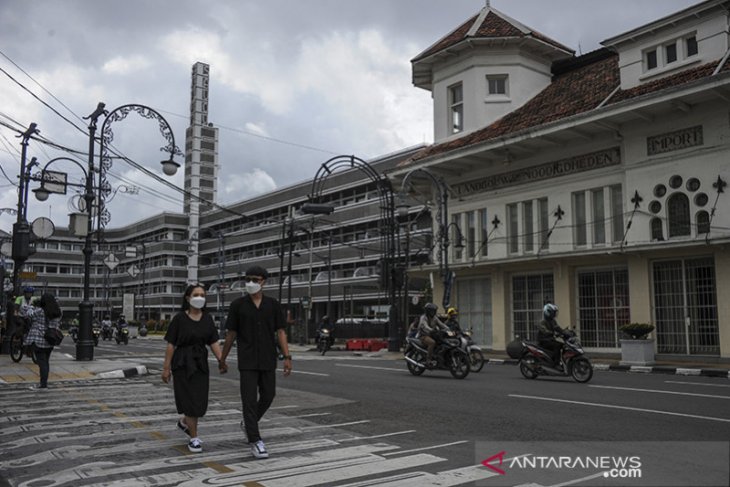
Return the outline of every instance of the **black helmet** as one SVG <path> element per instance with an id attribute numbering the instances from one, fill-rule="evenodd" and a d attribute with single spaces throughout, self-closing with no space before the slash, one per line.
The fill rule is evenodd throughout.
<path id="1" fill-rule="evenodd" d="M 429 303 L 424 306 L 424 311 L 427 317 L 431 318 L 435 316 L 438 310 L 438 308 L 435 304 L 431 303 Z"/>
<path id="2" fill-rule="evenodd" d="M 543 315 L 546 320 L 550 320 L 554 319 L 557 315 L 558 311 L 558 306 L 551 303 L 546 303 L 543 309 Z"/>

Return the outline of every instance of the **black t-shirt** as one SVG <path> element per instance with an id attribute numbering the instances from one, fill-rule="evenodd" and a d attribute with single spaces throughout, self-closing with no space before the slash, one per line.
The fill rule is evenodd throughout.
<path id="1" fill-rule="evenodd" d="M 239 370 L 275 370 L 277 361 L 277 355 L 275 337 L 275 331 L 285 328 L 285 318 L 279 302 L 275 299 L 264 295 L 258 309 L 248 294 L 236 299 L 231 303 L 225 329 L 237 332 L 237 353 Z"/>

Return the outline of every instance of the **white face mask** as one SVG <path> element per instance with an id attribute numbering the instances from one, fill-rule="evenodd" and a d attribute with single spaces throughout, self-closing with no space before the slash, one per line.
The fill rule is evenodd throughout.
<path id="1" fill-rule="evenodd" d="M 205 306 L 206 302 L 206 298 L 202 296 L 196 296 L 190 298 L 189 302 L 191 306 L 192 307 L 196 309 L 201 309 Z"/>
<path id="2" fill-rule="evenodd" d="M 256 294 L 261 291 L 261 284 L 256 282 L 246 282 L 245 285 L 245 289 L 247 293 L 251 295 Z"/>

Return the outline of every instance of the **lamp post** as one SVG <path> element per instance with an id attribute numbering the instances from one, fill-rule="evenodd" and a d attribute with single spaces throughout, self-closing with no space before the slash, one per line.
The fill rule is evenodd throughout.
<path id="1" fill-rule="evenodd" d="M 224 297 L 225 261 L 225 234 L 221 231 L 210 229 L 202 229 L 199 235 L 204 238 L 216 238 L 218 241 L 218 275 L 217 298 L 217 312 L 219 323 L 219 332 L 223 334 L 224 330 L 224 325 L 223 314 L 225 295 Z"/>
<path id="2" fill-rule="evenodd" d="M 422 174 L 428 177 L 437 190 L 438 204 L 437 221 L 439 248 L 439 272 L 444 288 L 442 303 L 445 310 L 450 303 L 450 297 L 453 280 L 449 267 L 448 258 L 448 248 L 450 244 L 448 233 L 450 227 L 453 225 L 457 233 L 457 241 L 455 246 L 459 247 L 463 245 L 463 237 L 461 231 L 455 222 L 448 223 L 448 187 L 442 177 L 437 176 L 427 169 L 421 168 L 417 168 L 407 173 L 402 182 L 399 196 L 398 211 L 399 216 L 403 218 L 407 217 L 409 206 L 406 201 L 406 195 L 412 177 L 416 174 Z"/>
<path id="3" fill-rule="evenodd" d="M 84 211 L 87 215 L 84 246 L 83 250 L 84 260 L 83 298 L 79 306 L 79 337 L 76 347 L 76 360 L 83 361 L 94 360 L 94 351 L 92 337 L 93 305 L 90 300 L 90 281 L 91 259 L 93 252 L 92 242 L 95 195 L 93 190 L 98 190 L 98 197 L 96 202 L 97 236 L 100 242 L 103 228 L 109 220 L 109 215 L 104 205 L 104 200 L 112 190 L 105 178 L 106 170 L 112 166 L 108 147 L 113 139 L 111 124 L 116 121 L 124 120 L 128 114 L 134 111 L 144 118 L 153 118 L 158 121 L 161 134 L 168 141 L 168 145 L 160 150 L 170 153 L 170 158 L 161 162 L 165 175 L 174 175 L 180 165 L 173 159 L 175 154 L 182 154 L 176 146 L 170 126 L 162 116 L 151 108 L 141 105 L 123 105 L 111 111 L 106 111 L 104 103 L 99 103 L 94 111 L 84 119 L 89 120 L 89 138 L 88 165 L 86 169 L 77 161 L 67 158 L 56 158 L 46 164 L 41 174 L 41 186 L 34 191 L 38 199 L 42 201 L 48 198 L 50 191 L 46 185 L 59 182 L 46 178 L 46 169 L 50 164 L 63 159 L 73 162 L 84 172 L 85 180 L 83 197 Z M 97 124 L 102 115 L 104 117 L 101 128 L 99 162 L 98 167 L 94 163 Z M 76 228 L 78 235 L 82 229 L 80 215 L 76 214 L 71 226 Z M 98 172 L 98 185 L 94 186 L 94 174 Z M 62 184 L 65 192 L 65 186 L 72 185 L 64 181 Z"/>

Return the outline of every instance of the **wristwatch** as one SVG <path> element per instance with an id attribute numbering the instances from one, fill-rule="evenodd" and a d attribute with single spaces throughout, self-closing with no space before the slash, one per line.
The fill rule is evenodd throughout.
<path id="1" fill-rule="evenodd" d="M 286 360 L 291 360 L 292 358 L 292 356 L 290 355 L 283 355 L 283 359 Z"/>

